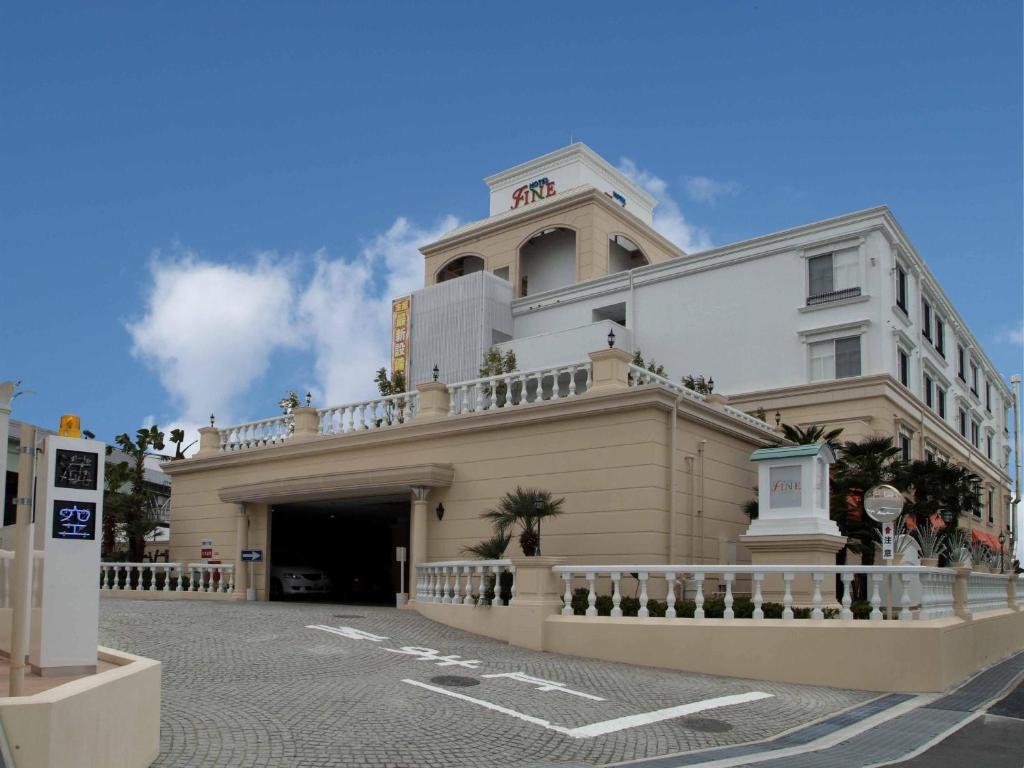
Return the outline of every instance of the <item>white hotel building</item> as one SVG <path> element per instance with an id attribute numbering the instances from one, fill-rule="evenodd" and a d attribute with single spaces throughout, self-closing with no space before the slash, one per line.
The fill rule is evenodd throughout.
<path id="1" fill-rule="evenodd" d="M 1009 526 L 1009 416 L 1013 395 L 888 207 L 879 206 L 696 253 L 685 253 L 652 229 L 652 210 L 658 202 L 586 146 L 578 143 L 489 177 L 490 217 L 458 228 L 421 249 L 426 259 L 426 288 L 413 293 L 404 338 L 396 334 L 393 363 L 408 370 L 410 386 L 430 380 L 436 364 L 445 382 L 473 379 L 486 349 L 514 350 L 521 372 L 585 359 L 614 329 L 616 345 L 660 362 L 676 384 L 686 374 L 710 376 L 731 405 L 774 422 L 844 428 L 844 440 L 873 435 L 892 436 L 908 459 L 943 458 L 965 465 L 982 478 L 983 512 L 970 524 L 989 543 Z"/>

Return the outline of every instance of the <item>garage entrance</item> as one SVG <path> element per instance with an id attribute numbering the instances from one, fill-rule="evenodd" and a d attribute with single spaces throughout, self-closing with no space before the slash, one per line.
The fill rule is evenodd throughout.
<path id="1" fill-rule="evenodd" d="M 400 586 L 396 547 L 409 547 L 409 494 L 395 496 L 317 501 L 275 505 L 270 509 L 269 590 L 271 599 L 316 599 L 350 603 L 394 605 L 396 592 L 408 592 L 408 563 L 406 570 L 406 584 Z"/>

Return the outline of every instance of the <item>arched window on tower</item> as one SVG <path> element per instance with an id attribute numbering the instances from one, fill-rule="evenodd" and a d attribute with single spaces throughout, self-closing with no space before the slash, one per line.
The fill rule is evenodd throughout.
<path id="1" fill-rule="evenodd" d="M 452 260 L 445 265 L 438 273 L 436 282 L 440 283 L 449 280 L 457 278 L 474 272 L 483 271 L 485 264 L 484 259 L 478 256 L 472 255 L 466 255 Z"/>
<path id="2" fill-rule="evenodd" d="M 619 234 L 609 236 L 609 262 L 608 273 L 613 274 L 649 264 L 648 260 L 639 247 L 631 239 Z"/>
<path id="3" fill-rule="evenodd" d="M 563 227 L 551 227 L 536 234 L 520 247 L 519 256 L 520 296 L 530 295 L 571 285 L 576 282 L 576 234 L 574 230 Z"/>

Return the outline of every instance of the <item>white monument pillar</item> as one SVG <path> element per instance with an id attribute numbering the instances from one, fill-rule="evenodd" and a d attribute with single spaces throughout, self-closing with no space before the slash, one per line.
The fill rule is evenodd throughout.
<path id="1" fill-rule="evenodd" d="M 105 458 L 105 443 L 96 441 L 50 435 L 46 439 L 36 507 L 36 547 L 43 549 L 43 576 L 39 591 L 39 626 L 32 638 L 29 659 L 32 671 L 44 676 L 95 673 L 97 662 L 99 596 L 99 574 Z"/>

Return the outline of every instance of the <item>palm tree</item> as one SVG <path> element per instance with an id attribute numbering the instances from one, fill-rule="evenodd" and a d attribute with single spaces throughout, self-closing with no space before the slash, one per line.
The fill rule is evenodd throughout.
<path id="1" fill-rule="evenodd" d="M 557 516 L 563 512 L 564 498 L 554 499 L 547 490 L 517 487 L 513 491 L 505 494 L 499 501 L 496 507 L 483 513 L 482 517 L 491 520 L 497 533 L 511 535 L 513 530 L 519 525 L 522 529 L 519 540 L 525 555 L 532 556 L 540 551 L 540 523 L 542 519 Z"/>
<path id="2" fill-rule="evenodd" d="M 833 466 L 830 479 L 831 491 L 831 517 L 837 524 L 842 534 L 848 538 L 848 548 L 863 555 L 865 565 L 873 563 L 876 525 L 865 513 L 863 506 L 863 495 L 870 488 L 879 484 L 893 482 L 900 468 L 900 449 L 894 445 L 891 437 L 872 437 L 859 442 L 849 441 L 839 445 L 837 461 Z M 845 563 L 845 550 L 840 555 Z"/>
<path id="3" fill-rule="evenodd" d="M 825 442 L 834 450 L 838 447 L 838 439 L 843 432 L 842 428 L 826 431 L 825 427 L 817 425 L 810 425 L 805 428 L 787 424 L 782 424 L 783 436 L 794 443 L 804 445 Z"/>
<path id="4" fill-rule="evenodd" d="M 475 545 L 463 547 L 461 551 L 464 554 L 474 556 L 482 560 L 498 560 L 503 558 L 506 549 L 511 539 L 511 532 L 506 532 L 498 531 L 489 538 Z"/>

